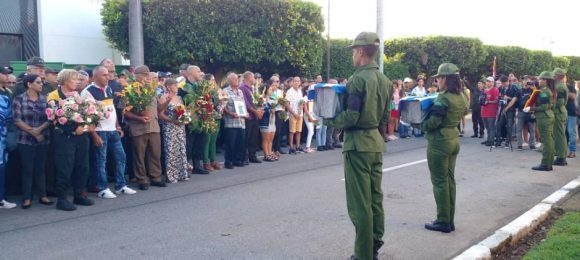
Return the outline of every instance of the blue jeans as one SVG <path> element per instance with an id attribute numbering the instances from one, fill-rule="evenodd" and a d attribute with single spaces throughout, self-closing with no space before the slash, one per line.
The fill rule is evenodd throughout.
<path id="1" fill-rule="evenodd" d="M 406 126 L 401 123 L 399 125 L 399 131 L 398 129 L 399 135 L 402 138 L 410 137 L 409 132 L 409 126 Z"/>
<path id="2" fill-rule="evenodd" d="M 122 144 L 119 132 L 115 131 L 98 131 L 97 133 L 103 141 L 103 145 L 100 147 L 95 147 L 95 151 L 93 160 L 95 173 L 93 174 L 97 179 L 97 186 L 100 191 L 104 190 L 108 188 L 106 164 L 107 154 L 110 153 L 114 156 L 115 164 L 115 176 L 116 180 L 115 185 L 115 189 L 120 189 L 127 185 L 126 183 L 125 176 L 126 156 Z"/>
<path id="3" fill-rule="evenodd" d="M 576 150 L 577 129 L 576 127 L 577 121 L 577 117 L 575 116 L 568 116 L 567 118 L 567 122 L 568 142 L 568 148 L 569 152 L 575 152 Z"/>
<path id="4" fill-rule="evenodd" d="M 321 127 L 317 129 L 316 134 L 317 147 L 321 147 L 326 145 L 326 138 L 327 126 L 325 125 L 321 125 Z"/>

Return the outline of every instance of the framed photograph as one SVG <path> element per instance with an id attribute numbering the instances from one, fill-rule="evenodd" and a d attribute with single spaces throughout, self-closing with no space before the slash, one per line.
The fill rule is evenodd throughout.
<path id="1" fill-rule="evenodd" d="M 245 103 L 244 101 L 234 101 L 235 110 L 236 114 L 240 117 L 244 117 L 248 116 L 248 113 L 246 108 Z"/>

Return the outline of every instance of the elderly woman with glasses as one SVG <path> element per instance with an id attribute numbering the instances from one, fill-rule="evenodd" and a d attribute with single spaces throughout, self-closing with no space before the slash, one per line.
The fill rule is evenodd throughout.
<path id="1" fill-rule="evenodd" d="M 46 183 L 45 177 L 45 164 L 48 151 L 50 122 L 47 118 L 45 112 L 47 105 L 46 97 L 41 94 L 43 86 L 43 82 L 39 75 L 33 74 L 28 74 L 23 79 L 23 84 L 26 90 L 23 94 L 16 96 L 13 101 L 12 106 L 13 117 L 14 123 L 19 129 L 17 141 L 20 158 L 25 158 L 28 160 L 21 160 L 23 201 L 22 206 L 23 210 L 30 208 L 32 203 L 32 191 L 33 185 L 41 204 L 50 205 L 54 203 L 47 198 L 45 187 Z"/>

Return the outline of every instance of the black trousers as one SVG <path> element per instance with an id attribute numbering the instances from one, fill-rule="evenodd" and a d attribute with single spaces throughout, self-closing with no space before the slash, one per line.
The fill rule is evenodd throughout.
<path id="1" fill-rule="evenodd" d="M 474 135 L 477 135 L 479 133 L 480 137 L 484 135 L 484 128 L 485 130 L 483 119 L 481 116 L 481 110 L 479 109 L 477 109 L 472 110 L 472 119 L 473 129 Z"/>
<path id="2" fill-rule="evenodd" d="M 279 152 L 281 147 L 282 140 L 283 134 L 288 132 L 283 130 L 285 125 L 284 122 L 281 118 L 281 115 L 282 111 L 278 111 L 276 112 L 275 113 L 275 119 L 276 131 L 274 136 L 273 145 L 273 151 L 275 152 Z"/>
<path id="3" fill-rule="evenodd" d="M 246 119 L 245 122 L 245 133 L 247 152 L 248 158 L 251 158 L 256 157 L 256 153 L 258 144 L 258 141 L 260 136 L 259 127 L 259 123 L 257 119 Z"/>
<path id="4" fill-rule="evenodd" d="M 203 155 L 202 151 L 206 138 L 208 138 L 208 134 L 202 133 L 191 132 L 186 127 L 186 148 L 187 158 L 188 160 L 192 160 L 194 162 L 194 166 L 196 166 L 196 162 L 198 162 L 203 159 Z"/>
<path id="5" fill-rule="evenodd" d="M 56 176 L 57 180 L 56 187 L 57 196 L 60 198 L 66 198 L 67 192 L 72 181 L 73 192 L 75 196 L 81 195 L 86 185 L 89 174 L 89 135 L 88 133 L 78 136 L 73 135 L 69 136 L 64 134 L 54 133 L 53 137 L 54 149 L 54 156 L 56 168 Z"/>
<path id="6" fill-rule="evenodd" d="M 224 132 L 225 158 L 225 164 L 230 165 L 235 162 L 239 163 L 243 162 L 245 155 L 245 150 L 246 152 L 245 145 L 245 129 L 239 128 L 224 128 Z"/>
<path id="7" fill-rule="evenodd" d="M 34 145 L 18 144 L 18 151 L 21 158 L 28 158 L 25 160 L 21 161 L 22 187 L 23 200 L 31 200 L 33 197 L 33 193 L 40 197 L 46 197 L 46 178 L 45 165 L 48 152 L 48 144 L 42 145 Z"/>

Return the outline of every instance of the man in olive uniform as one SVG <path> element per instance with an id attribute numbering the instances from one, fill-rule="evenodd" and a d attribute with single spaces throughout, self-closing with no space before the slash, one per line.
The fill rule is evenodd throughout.
<path id="1" fill-rule="evenodd" d="M 378 66 L 374 61 L 380 41 L 377 35 L 371 32 L 362 32 L 356 38 L 351 46 L 353 63 L 357 71 L 348 79 L 345 109 L 334 118 L 324 120 L 324 125 L 344 129 L 344 148 L 343 152 L 348 214 L 355 227 L 356 233 L 354 254 L 351 259 L 369 260 L 378 258 L 378 250 L 383 244 L 384 223 L 383 196 L 381 189 L 382 169 L 382 162 L 384 145 L 381 128 L 385 127 L 390 114 L 389 104 L 392 91 L 391 81 L 378 70 Z"/>
<path id="2" fill-rule="evenodd" d="M 567 141 L 565 132 L 566 126 L 567 116 L 568 118 L 566 107 L 568 96 L 568 89 L 565 83 L 566 75 L 566 71 L 560 68 L 556 68 L 553 72 L 556 85 L 555 84 L 557 95 L 556 102 L 552 110 L 553 110 L 555 118 L 554 127 L 555 154 L 556 158 L 553 165 L 563 166 L 567 166 L 566 156 L 567 158 Z"/>
<path id="3" fill-rule="evenodd" d="M 535 102 L 533 110 L 540 136 L 544 143 L 544 147 L 542 150 L 542 157 L 541 164 L 532 168 L 533 170 L 540 171 L 552 171 L 552 167 L 554 160 L 554 134 L 553 136 L 555 119 L 553 109 L 554 103 L 554 99 L 549 85 L 549 81 L 553 81 L 554 77 L 553 72 L 547 71 L 543 71 L 538 77 L 540 81 L 541 91 Z M 524 108 L 524 113 L 525 111 L 531 108 Z"/>
<path id="4" fill-rule="evenodd" d="M 39 57 L 33 57 L 26 61 L 28 62 L 27 63 L 25 75 L 35 74 L 40 76 L 43 81 L 45 80 L 45 63 L 43 59 Z M 17 96 L 25 92 L 27 90 L 26 89 L 23 84 L 22 79 L 19 79 L 19 81 L 14 87 L 13 92 L 13 96 L 12 98 Z"/>

